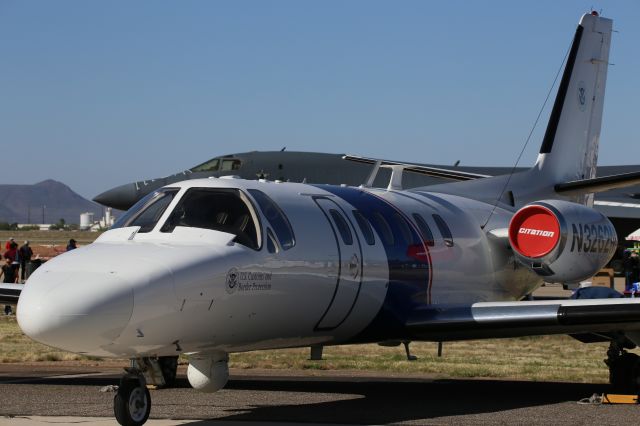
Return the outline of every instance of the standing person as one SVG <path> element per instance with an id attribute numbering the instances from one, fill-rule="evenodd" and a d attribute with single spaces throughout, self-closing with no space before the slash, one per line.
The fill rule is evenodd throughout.
<path id="1" fill-rule="evenodd" d="M 66 248 L 66 251 L 70 251 L 75 249 L 77 248 L 76 243 L 77 242 L 73 239 L 70 239 L 68 244 Z"/>
<path id="2" fill-rule="evenodd" d="M 17 274 L 15 274 L 15 268 L 13 268 L 12 262 L 10 258 L 5 258 L 5 264 L 3 265 L 1 269 L 0 276 L 4 276 L 3 282 L 6 283 L 14 283 L 16 282 Z"/>
<path id="3" fill-rule="evenodd" d="M 623 254 L 623 264 L 625 279 L 625 290 L 630 290 L 633 283 L 633 272 L 634 260 L 631 255 L 633 253 L 629 250 L 625 250 Z"/>
<path id="4" fill-rule="evenodd" d="M 16 271 L 12 264 L 12 260 L 6 256 L 5 260 L 5 264 L 1 266 L 0 277 L 4 276 L 3 283 L 15 283 L 17 276 Z M 10 315 L 12 311 L 10 305 L 5 305 L 5 315 Z"/>
<path id="5" fill-rule="evenodd" d="M 14 243 L 15 243 L 15 239 L 12 237 L 6 242 L 5 246 L 5 250 L 9 250 L 11 245 Z"/>
<path id="6" fill-rule="evenodd" d="M 640 257 L 639 257 L 637 252 L 633 251 L 631 255 L 632 263 L 632 271 L 631 276 L 632 284 L 636 283 L 640 281 Z"/>
<path id="7" fill-rule="evenodd" d="M 9 245 L 9 247 L 5 252 L 3 256 L 6 259 L 10 260 L 10 264 L 17 260 L 17 244 L 14 242 Z"/>
<path id="8" fill-rule="evenodd" d="M 25 281 L 26 267 L 27 263 L 30 263 L 33 255 L 33 251 L 29 245 L 29 241 L 25 241 L 18 251 L 19 255 L 20 269 L 20 278 L 23 283 Z"/>
<path id="9" fill-rule="evenodd" d="M 10 249 L 6 252 L 5 253 L 5 258 L 7 258 L 11 260 L 11 264 L 14 271 L 15 276 L 17 277 L 18 273 L 19 265 L 20 267 L 19 260 L 18 245 L 17 245 L 14 240 L 10 245 Z"/>

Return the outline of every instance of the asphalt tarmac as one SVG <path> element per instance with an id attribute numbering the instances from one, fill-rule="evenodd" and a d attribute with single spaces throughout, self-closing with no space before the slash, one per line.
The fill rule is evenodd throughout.
<path id="1" fill-rule="evenodd" d="M 640 411 L 639 405 L 578 405 L 577 400 L 608 390 L 608 386 L 600 384 L 559 383 L 474 379 L 443 380 L 426 377 L 389 377 L 380 373 L 342 372 L 322 372 L 232 371 L 232 375 L 225 389 L 213 394 L 203 394 L 191 389 L 183 374 L 179 375 L 178 386 L 172 389 L 152 390 L 152 419 L 166 419 L 149 425 L 182 424 L 178 419 L 191 420 L 190 425 L 219 424 L 294 424 L 298 423 L 337 424 L 425 424 L 429 425 L 472 424 L 516 424 L 613 425 L 636 424 Z M 118 383 L 120 369 L 113 367 L 88 366 L 74 367 L 0 364 L 0 423 L 17 426 L 25 424 L 114 424 L 112 404 L 114 393 L 103 388 Z"/>

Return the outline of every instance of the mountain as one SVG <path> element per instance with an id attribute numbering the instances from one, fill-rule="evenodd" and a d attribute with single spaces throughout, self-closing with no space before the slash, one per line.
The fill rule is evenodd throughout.
<path id="1" fill-rule="evenodd" d="M 86 212 L 94 212 L 96 221 L 103 216 L 104 208 L 99 205 L 80 196 L 63 183 L 53 180 L 46 180 L 33 185 L 0 185 L 0 222 L 16 223 L 43 223 L 43 211 L 44 213 L 44 223 L 56 223 L 62 218 L 68 224 L 78 224 L 80 220 L 80 214 Z"/>

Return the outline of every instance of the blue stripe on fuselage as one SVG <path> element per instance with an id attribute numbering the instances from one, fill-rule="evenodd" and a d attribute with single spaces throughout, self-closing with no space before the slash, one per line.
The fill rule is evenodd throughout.
<path id="1" fill-rule="evenodd" d="M 339 197 L 354 207 L 366 217 L 376 231 L 378 237 L 376 243 L 383 245 L 386 253 L 389 271 L 388 291 L 382 307 L 371 323 L 358 335 L 354 338 L 354 342 L 362 342 L 377 341 L 402 338 L 405 334 L 405 324 L 410 313 L 419 306 L 423 306 L 427 303 L 431 265 L 427 262 L 408 256 L 410 244 L 423 244 L 422 239 L 416 231 L 414 227 L 398 209 L 388 202 L 377 196 L 358 188 L 323 185 L 313 185 Z M 394 237 L 394 245 L 383 244 L 380 240 L 383 231 L 371 216 L 376 211 L 382 215 L 391 227 Z M 405 242 L 398 224 L 399 219 L 404 221 L 411 233 L 412 242 Z"/>

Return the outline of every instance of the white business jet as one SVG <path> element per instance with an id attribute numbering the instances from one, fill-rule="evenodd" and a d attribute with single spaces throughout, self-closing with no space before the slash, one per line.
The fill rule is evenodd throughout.
<path id="1" fill-rule="evenodd" d="M 43 265 L 30 277 L 18 302 L 18 320 L 23 332 L 39 342 L 76 353 L 104 357 L 131 358 L 114 400 L 115 417 L 123 425 L 142 425 L 149 416 L 152 400 L 145 384 L 167 382 L 175 372 L 175 355 L 189 356 L 188 379 L 195 389 L 214 393 L 227 383 L 229 354 L 252 350 L 374 342 L 439 341 L 549 334 L 571 334 L 584 341 L 611 341 L 608 362 L 614 384 L 631 387 L 638 379 L 638 357 L 624 350 L 640 343 L 640 299 L 609 299 L 532 302 L 520 301 L 545 281 L 575 283 L 592 276 L 608 261 L 618 245 L 615 230 L 607 218 L 591 208 L 593 192 L 639 183 L 638 174 L 595 178 L 612 23 L 594 12 L 581 17 L 538 158 L 532 169 L 510 176 L 499 176 L 409 190 L 402 189 L 402 165 L 394 165 L 388 188 L 331 186 L 234 179 L 201 179 L 172 184 L 145 197 L 93 244 L 62 255 Z"/>

